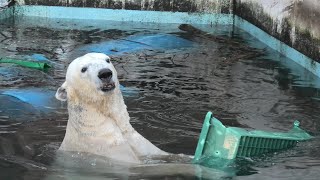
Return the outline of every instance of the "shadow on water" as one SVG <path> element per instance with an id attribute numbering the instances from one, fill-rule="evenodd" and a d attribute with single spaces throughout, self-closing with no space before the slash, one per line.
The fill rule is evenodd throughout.
<path id="1" fill-rule="evenodd" d="M 27 18 L 17 19 L 0 24 L 1 33 L 6 37 L 0 36 L 0 52 L 1 56 L 47 61 L 54 67 L 47 72 L 28 69 L 12 65 L 0 64 L 0 179 L 101 179 L 105 178 L 152 179 L 194 179 L 198 177 L 213 179 L 228 179 L 228 175 L 236 179 L 290 179 L 294 176 L 298 179 L 313 179 L 319 176 L 320 155 L 318 151 L 320 145 L 318 136 L 320 127 L 319 122 L 319 79 L 291 61 L 275 52 L 241 30 L 236 29 L 233 37 L 229 37 L 232 27 L 228 26 L 209 27 L 198 25 L 197 27 L 218 35 L 226 41 L 218 42 L 207 36 L 189 34 L 179 30 L 177 24 L 166 25 L 137 23 L 71 21 L 56 19 L 50 20 Z M 190 164 L 190 157 L 176 156 L 168 158 L 146 159 L 147 164 L 138 166 L 116 164 L 100 157 L 75 153 L 56 153 L 64 136 L 67 120 L 66 106 L 54 99 L 55 90 L 63 83 L 67 65 L 73 59 L 89 51 L 100 51 L 112 54 L 113 62 L 118 72 L 121 87 L 133 125 L 141 134 L 163 150 L 174 153 L 193 154 L 206 112 L 210 111 L 226 125 L 254 129 L 277 131 L 286 131 L 291 128 L 292 123 L 296 118 L 301 122 L 301 126 L 316 136 L 314 140 L 300 143 L 294 149 L 251 159 L 240 159 L 222 168 L 216 166 L 216 162 L 212 161 L 212 169 Z"/>

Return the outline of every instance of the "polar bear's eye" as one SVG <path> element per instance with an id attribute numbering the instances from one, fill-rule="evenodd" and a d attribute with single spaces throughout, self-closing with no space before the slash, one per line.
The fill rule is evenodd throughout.
<path id="1" fill-rule="evenodd" d="M 87 71 L 87 67 L 83 67 L 81 70 L 82 74 L 83 73 Z"/>
<path id="2" fill-rule="evenodd" d="M 110 59 L 108 57 L 106 60 L 107 63 L 110 63 Z"/>

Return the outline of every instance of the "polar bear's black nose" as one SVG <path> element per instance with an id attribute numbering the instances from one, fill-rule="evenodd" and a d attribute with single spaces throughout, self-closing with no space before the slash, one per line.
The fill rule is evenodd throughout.
<path id="1" fill-rule="evenodd" d="M 107 80 L 111 79 L 112 75 L 112 71 L 110 69 L 104 68 L 106 69 L 101 69 L 98 74 L 98 76 L 100 79 L 104 79 Z"/>

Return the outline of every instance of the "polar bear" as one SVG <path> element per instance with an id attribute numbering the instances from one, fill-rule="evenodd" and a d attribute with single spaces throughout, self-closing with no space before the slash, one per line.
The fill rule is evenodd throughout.
<path id="1" fill-rule="evenodd" d="M 164 155 L 168 154 L 155 146 L 136 131 L 129 122 L 130 118 L 120 90 L 119 83 L 117 77 L 117 73 L 108 56 L 101 53 L 90 53 L 73 60 L 70 64 L 67 70 L 65 82 L 58 89 L 55 96 L 59 100 L 68 102 L 68 111 L 69 117 L 65 136 L 59 150 L 70 151 L 85 152 L 105 156 L 109 158 L 125 162 L 141 163 L 141 158 L 145 156 Z"/>

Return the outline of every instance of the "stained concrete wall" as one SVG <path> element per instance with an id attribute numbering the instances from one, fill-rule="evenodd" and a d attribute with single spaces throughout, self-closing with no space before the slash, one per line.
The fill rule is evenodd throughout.
<path id="1" fill-rule="evenodd" d="M 235 14 L 247 20 L 283 42 L 320 63 L 320 0 L 236 0 L 235 7 Z"/>
<path id="2" fill-rule="evenodd" d="M 37 5 L 60 6 L 87 7 L 106 8 L 117 9 L 140 10 L 170 11 L 189 12 L 203 12 L 226 13 L 230 13 L 232 10 L 232 5 L 233 0 L 16 0 L 18 4 L 24 5 Z"/>

